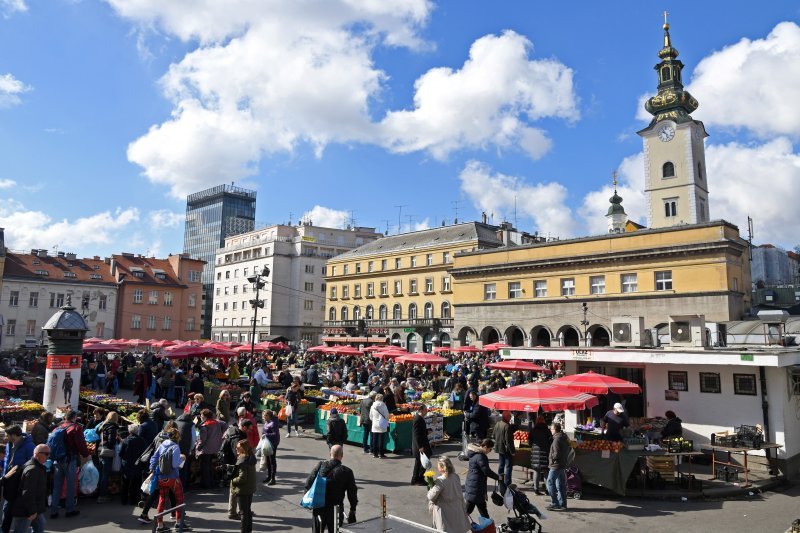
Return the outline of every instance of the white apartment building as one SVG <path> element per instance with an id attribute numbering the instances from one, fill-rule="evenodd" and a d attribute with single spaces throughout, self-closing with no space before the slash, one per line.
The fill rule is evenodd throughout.
<path id="1" fill-rule="evenodd" d="M 70 253 L 58 252 L 55 256 L 47 254 L 47 250 L 31 250 L 30 254 L 7 252 L 0 301 L 0 315 L 3 319 L 0 349 L 5 350 L 43 345 L 45 338 L 42 327 L 55 312 L 69 301 L 73 307 L 85 317 L 89 330 L 86 337 L 113 338 L 115 330 L 115 320 L 117 304 L 117 285 L 106 262 L 98 257 L 90 259 L 81 259 Z"/>
<path id="2" fill-rule="evenodd" d="M 264 288 L 260 290 L 258 298 L 264 301 L 264 307 L 257 310 L 255 342 L 284 337 L 304 346 L 310 346 L 320 342 L 324 317 L 326 290 L 324 279 L 327 260 L 383 236 L 372 228 L 359 227 L 344 229 L 316 227 L 310 221 L 296 225 L 274 225 L 226 238 L 224 247 L 218 250 L 215 260 L 212 340 L 250 343 L 252 333 L 254 310 L 250 302 L 256 298 L 255 287 L 246 279 L 268 267 L 270 272 Z"/>

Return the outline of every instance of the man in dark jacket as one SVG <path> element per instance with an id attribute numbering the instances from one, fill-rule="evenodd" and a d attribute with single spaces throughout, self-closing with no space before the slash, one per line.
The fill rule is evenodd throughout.
<path id="1" fill-rule="evenodd" d="M 511 415 L 511 411 L 502 411 L 502 419 L 495 424 L 494 432 L 495 450 L 499 456 L 499 468 L 498 472 L 500 476 L 501 488 L 501 493 L 505 493 L 505 486 L 511 484 L 515 448 L 513 440 L 513 429 L 510 423 Z"/>
<path id="2" fill-rule="evenodd" d="M 469 457 L 468 472 L 464 486 L 464 497 L 467 504 L 466 510 L 469 515 L 477 506 L 479 512 L 482 517 L 489 518 L 486 502 L 487 492 L 487 479 L 490 478 L 498 481 L 499 477 L 495 472 L 491 470 L 488 457 L 488 453 L 492 451 L 494 443 L 491 439 L 484 439 L 479 445 L 471 444 L 467 447 Z"/>
<path id="3" fill-rule="evenodd" d="M 43 533 L 45 524 L 45 514 L 47 507 L 47 473 L 44 465 L 50 456 L 50 448 L 45 444 L 36 446 L 33 457 L 25 463 L 21 481 L 19 497 L 15 500 L 12 510 L 13 519 L 12 526 L 13 531 L 26 531 L 29 526 L 34 533 Z"/>
<path id="4" fill-rule="evenodd" d="M 201 373 L 195 372 L 190 382 L 190 392 L 198 394 L 204 394 L 204 382 Z"/>
<path id="5" fill-rule="evenodd" d="M 151 410 L 151 417 L 155 424 L 157 429 L 159 432 L 163 429 L 164 425 L 169 418 L 168 410 L 169 406 L 168 400 L 165 398 L 161 398 Z"/>
<path id="6" fill-rule="evenodd" d="M 129 434 L 123 438 L 120 449 L 121 469 L 121 503 L 124 505 L 135 505 L 139 500 L 140 487 L 142 482 L 142 477 L 144 469 L 143 465 L 137 464 L 137 461 L 144 451 L 147 446 L 144 440 L 139 434 L 140 426 L 132 426 L 128 428 Z M 125 432 L 121 432 L 122 437 Z"/>
<path id="7" fill-rule="evenodd" d="M 468 394 L 465 403 L 464 415 L 465 419 L 465 429 L 470 437 L 474 437 L 481 441 L 486 438 L 488 430 L 490 413 L 488 408 L 478 403 L 478 393 L 474 390 L 470 390 Z"/>
<path id="8" fill-rule="evenodd" d="M 682 421 L 673 411 L 669 410 L 664 414 L 667 419 L 667 423 L 661 432 L 662 438 L 677 437 L 682 437 Z"/>
<path id="9" fill-rule="evenodd" d="M 180 434 L 180 440 L 179 445 L 181 453 L 186 457 L 184 465 L 181 469 L 180 475 L 181 481 L 184 491 L 189 490 L 189 474 L 193 457 L 191 447 L 193 439 L 194 425 L 194 418 L 187 413 L 182 413 L 176 420 L 176 426 Z"/>
<path id="10" fill-rule="evenodd" d="M 3 485 L 3 495 L 4 499 L 3 508 L 2 533 L 8 533 L 11 527 L 12 517 L 11 507 L 13 502 L 19 494 L 19 484 L 24 466 L 33 456 L 34 450 L 34 445 L 31 437 L 23 432 L 19 425 L 12 425 L 6 429 L 7 440 L 2 474 L 4 478 Z"/>
<path id="11" fill-rule="evenodd" d="M 371 453 L 369 440 L 371 432 L 371 427 L 372 425 L 370 417 L 370 411 L 375 398 L 377 394 L 375 391 L 369 393 L 368 397 L 361 400 L 360 407 L 360 422 L 363 432 L 362 442 L 364 453 L 367 454 Z"/>
<path id="12" fill-rule="evenodd" d="M 563 432 L 560 424 L 554 422 L 553 427 L 553 440 L 550 448 L 549 457 L 549 472 L 547 480 L 547 486 L 551 499 L 551 504 L 546 509 L 553 511 L 559 511 L 566 510 L 567 506 L 566 495 L 566 469 L 569 465 L 569 458 L 571 447 L 568 436 Z"/>
<path id="13" fill-rule="evenodd" d="M 344 519 L 343 510 L 344 498 L 346 493 L 350 506 L 347 520 L 349 524 L 356 522 L 357 491 L 353 471 L 342 464 L 343 454 L 343 447 L 335 444 L 330 451 L 330 460 L 320 462 L 312 471 L 306 481 L 304 491 L 308 491 L 314 482 L 318 472 L 327 479 L 325 498 L 325 507 L 313 510 L 314 532 L 321 533 L 325 531 L 332 533 L 336 531 L 334 520 L 335 516 L 334 512 L 335 506 L 339 507 L 338 523 L 342 524 Z"/>
<path id="14" fill-rule="evenodd" d="M 427 425 L 425 420 L 428 410 L 426 404 L 420 404 L 414 416 L 412 423 L 412 454 L 415 459 L 411 483 L 413 485 L 426 485 L 424 478 L 425 469 L 421 460 L 421 454 L 423 453 L 430 459 L 432 456 L 432 451 L 428 435 Z"/>
<path id="15" fill-rule="evenodd" d="M 242 427 L 232 424 L 225 432 L 220 453 L 226 469 L 226 478 L 233 479 L 236 473 L 237 454 L 236 447 L 239 441 L 243 440 L 247 441 L 247 433 Z M 241 518 L 238 513 L 238 499 L 234 492 L 229 491 L 228 516 L 231 519 L 237 520 Z M 241 424 L 248 420 L 244 419 L 239 423 Z"/>
<path id="16" fill-rule="evenodd" d="M 77 411 L 70 411 L 61 425 L 54 429 L 54 433 L 60 429 L 64 429 L 64 438 L 67 455 L 63 457 L 53 457 L 53 491 L 51 499 L 50 518 L 57 518 L 59 511 L 59 505 L 62 492 L 61 488 L 66 482 L 65 502 L 66 518 L 75 517 L 81 512 L 75 508 L 76 482 L 79 457 L 81 465 L 91 458 L 91 454 L 86 444 L 83 427 L 77 423 Z"/>
<path id="17" fill-rule="evenodd" d="M 330 449 L 335 444 L 343 445 L 347 440 L 347 427 L 345 421 L 340 417 L 336 408 L 332 408 L 329 413 L 329 417 L 327 424 L 326 441 Z"/>

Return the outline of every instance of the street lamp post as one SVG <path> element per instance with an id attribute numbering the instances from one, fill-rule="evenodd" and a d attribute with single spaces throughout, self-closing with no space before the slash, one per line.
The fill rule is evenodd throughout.
<path id="1" fill-rule="evenodd" d="M 583 327 L 584 339 L 584 346 L 588 346 L 587 339 L 587 330 L 589 323 L 587 316 L 588 310 L 588 306 L 586 302 L 583 302 L 582 304 L 583 320 L 580 322 Z"/>
<path id="2" fill-rule="evenodd" d="M 247 278 L 248 281 L 254 285 L 256 290 L 255 299 L 248 300 L 254 310 L 251 339 L 251 348 L 250 353 L 252 362 L 254 350 L 257 321 L 257 315 L 258 309 L 264 307 L 264 300 L 259 299 L 259 295 L 260 289 L 265 288 L 266 280 L 270 273 L 270 269 L 266 266 L 264 266 L 261 272 Z"/>

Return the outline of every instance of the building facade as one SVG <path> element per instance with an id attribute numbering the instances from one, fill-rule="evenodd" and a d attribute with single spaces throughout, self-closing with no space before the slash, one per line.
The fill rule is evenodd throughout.
<path id="1" fill-rule="evenodd" d="M 248 343 L 252 338 L 254 310 L 251 300 L 256 298 L 254 286 L 247 278 L 263 271 L 266 266 L 269 270 L 266 285 L 259 293 L 258 298 L 265 305 L 257 310 L 256 329 L 256 342 L 280 336 L 306 346 L 319 343 L 324 316 L 326 287 L 326 261 L 354 248 L 379 239 L 382 235 L 371 228 L 336 229 L 314 226 L 310 221 L 296 226 L 274 225 L 227 238 L 223 247 L 217 251 L 214 267 L 214 300 L 212 340 Z"/>
<path id="2" fill-rule="evenodd" d="M 475 222 L 470 222 L 390 236 L 368 244 L 330 260 L 327 269 L 327 298 L 324 342 L 353 344 L 393 344 L 405 347 L 412 352 L 429 352 L 437 345 L 448 346 L 452 343 L 454 315 L 454 288 L 450 272 L 455 254 L 500 247 L 522 238 L 510 225 L 496 226 Z"/>
<path id="3" fill-rule="evenodd" d="M 83 315 L 89 328 L 88 335 L 103 338 L 111 338 L 115 335 L 117 300 L 117 285 L 104 260 L 97 257 L 90 259 L 81 259 L 70 253 L 59 252 L 54 256 L 48 254 L 47 250 L 33 250 L 28 254 L 7 252 L 3 274 L 2 295 L 0 299 L 0 313 L 5 319 L 0 349 L 7 350 L 23 347 L 41 346 L 45 339 L 42 327 L 57 309 L 69 302 Z"/>
<path id="4" fill-rule="evenodd" d="M 787 251 L 769 244 L 766 244 L 751 248 L 752 260 L 752 280 L 756 288 L 796 286 L 800 286 L 800 257 L 796 253 Z"/>
<path id="5" fill-rule="evenodd" d="M 225 238 L 250 231 L 255 227 L 256 192 L 231 185 L 220 185 L 188 196 L 187 201 L 183 252 L 193 258 L 203 260 L 206 266 L 203 271 L 203 291 L 201 321 L 200 329 L 204 338 L 211 338 L 211 321 L 213 305 L 214 261 L 218 249 L 224 246 Z"/>
<path id="6" fill-rule="evenodd" d="M 190 257 L 186 254 L 172 255 L 165 259 L 149 258 L 124 252 L 109 259 L 107 268 L 118 286 L 117 323 L 117 338 L 129 338 L 168 340 L 197 340 L 201 338 L 200 322 L 203 289 L 202 278 L 204 262 Z"/>

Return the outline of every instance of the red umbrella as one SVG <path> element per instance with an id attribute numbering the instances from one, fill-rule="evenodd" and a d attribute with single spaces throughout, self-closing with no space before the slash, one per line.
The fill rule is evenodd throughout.
<path id="1" fill-rule="evenodd" d="M 637 394 L 641 393 L 641 388 L 638 384 L 621 379 L 593 372 L 592 370 L 585 373 L 565 376 L 557 379 L 551 380 L 550 382 L 576 391 L 594 394 L 608 394 L 610 391 L 618 394 Z"/>
<path id="2" fill-rule="evenodd" d="M 237 354 L 236 352 L 222 346 L 187 346 L 186 344 L 169 347 L 164 350 L 164 355 L 169 358 L 211 357 L 229 357 Z"/>
<path id="3" fill-rule="evenodd" d="M 368 346 L 363 349 L 364 352 L 373 352 L 383 350 L 387 348 L 386 346 L 374 345 L 370 345 L 372 346 Z"/>
<path id="4" fill-rule="evenodd" d="M 507 344 L 503 343 L 495 343 L 491 344 L 488 344 L 483 346 L 483 350 L 486 351 L 498 351 L 501 349 L 506 348 L 510 348 L 511 346 Z"/>
<path id="5" fill-rule="evenodd" d="M 289 350 L 290 348 L 288 345 L 283 342 L 279 342 L 274 344 L 274 349 L 277 350 Z"/>
<path id="6" fill-rule="evenodd" d="M 545 411 L 559 411 L 568 409 L 573 410 L 591 408 L 599 403 L 597 398 L 589 394 L 578 392 L 562 386 L 554 385 L 550 382 L 531 383 L 515 386 L 479 396 L 479 404 L 498 410 L 537 412 L 540 408 Z"/>
<path id="7" fill-rule="evenodd" d="M 552 374 L 553 372 L 546 368 L 528 361 L 522 360 L 506 360 L 488 364 L 487 367 L 493 369 L 515 371 L 527 371 L 540 372 L 548 374 Z"/>
<path id="8" fill-rule="evenodd" d="M 432 350 L 434 354 L 443 353 L 448 353 L 452 351 L 450 347 L 436 347 Z"/>
<path id="9" fill-rule="evenodd" d="M 102 342 L 106 340 L 107 339 L 96 338 L 98 337 L 91 337 L 93 338 L 85 339 L 83 340 L 84 344 L 88 344 Z"/>
<path id="10" fill-rule="evenodd" d="M 463 346 L 455 348 L 452 350 L 457 353 L 479 353 L 483 351 L 482 349 L 472 346 Z"/>
<path id="11" fill-rule="evenodd" d="M 84 345 L 82 349 L 83 352 L 92 353 L 117 352 L 121 352 L 128 348 L 123 344 L 99 343 L 92 343 L 94 344 Z"/>
<path id="12" fill-rule="evenodd" d="M 306 350 L 308 352 L 318 352 L 326 350 L 326 349 L 330 347 L 326 345 L 321 345 L 317 346 L 311 347 Z"/>
<path id="13" fill-rule="evenodd" d="M 152 347 L 159 348 L 164 348 L 172 346 L 175 346 L 177 343 L 173 341 L 167 340 L 160 340 L 150 343 L 151 348 Z"/>
<path id="14" fill-rule="evenodd" d="M 125 344 L 129 346 L 146 345 L 151 344 L 147 341 L 140 339 L 128 339 Z"/>
<path id="15" fill-rule="evenodd" d="M 397 358 L 396 361 L 400 363 L 409 364 L 438 365 L 447 364 L 449 360 L 432 354 L 424 353 L 416 353 L 414 354 L 404 355 Z"/>
<path id="16" fill-rule="evenodd" d="M 4 376 L 0 376 L 0 388 L 12 390 L 16 390 L 16 388 L 23 385 L 23 382 L 11 379 Z"/>

